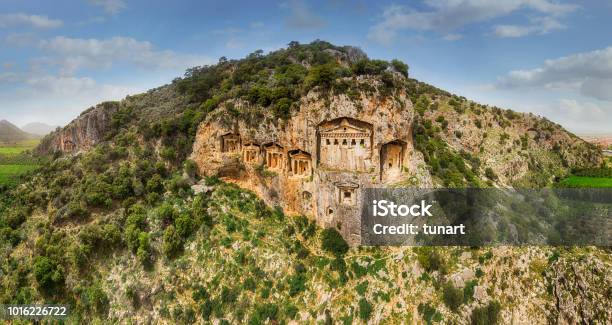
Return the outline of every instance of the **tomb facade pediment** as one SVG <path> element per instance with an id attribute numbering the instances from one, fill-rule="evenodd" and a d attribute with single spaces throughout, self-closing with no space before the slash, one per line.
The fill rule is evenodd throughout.
<path id="1" fill-rule="evenodd" d="M 334 183 L 335 186 L 339 188 L 343 188 L 354 189 L 359 188 L 359 184 L 353 182 L 347 181 L 343 181 L 345 182 L 338 182 Z"/>

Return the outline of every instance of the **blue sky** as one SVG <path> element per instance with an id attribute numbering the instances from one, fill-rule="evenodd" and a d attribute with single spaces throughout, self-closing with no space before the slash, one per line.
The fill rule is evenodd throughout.
<path id="1" fill-rule="evenodd" d="M 612 132 L 612 1 L 497 0 L 347 1 L 249 1 L 67 0 L 43 1 L 3 0 L 0 5 L 0 117 L 20 125 L 35 121 L 64 125 L 86 108 L 103 100 L 119 99 L 169 82 L 190 66 L 215 63 L 220 56 L 240 58 L 258 49 L 268 51 L 284 47 L 290 41 L 310 42 L 315 39 L 323 39 L 338 45 L 360 46 L 371 58 L 400 59 L 410 64 L 410 76 L 483 103 L 543 115 L 577 133 Z"/>

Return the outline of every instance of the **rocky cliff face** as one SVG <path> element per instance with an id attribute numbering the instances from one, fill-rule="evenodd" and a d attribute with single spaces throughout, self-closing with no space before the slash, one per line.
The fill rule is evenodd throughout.
<path id="1" fill-rule="evenodd" d="M 550 121 L 528 114 L 521 114 L 476 104 L 454 96 L 430 96 L 425 110 L 414 105 L 407 90 L 401 90 L 395 96 L 383 95 L 379 92 L 361 92 L 357 95 L 325 94 L 313 90 L 301 98 L 298 111 L 285 121 L 275 121 L 267 115 L 261 123 L 251 120 L 232 118 L 232 111 L 248 112 L 251 108 L 249 103 L 238 100 L 229 100 L 201 124 L 197 133 L 191 158 L 197 163 L 201 175 L 224 177 L 256 192 L 269 204 L 279 206 L 289 212 L 307 215 L 315 219 L 322 227 L 336 227 L 351 244 L 360 243 L 360 210 L 364 188 L 399 186 L 437 187 L 445 185 L 444 175 L 436 175 L 434 163 L 439 163 L 438 169 L 443 168 L 444 161 L 460 159 L 477 175 L 476 185 L 487 181 L 490 186 L 544 186 L 565 173 L 573 166 L 592 166 L 601 163 L 601 154 L 594 148 Z M 414 125 L 423 125 L 448 147 L 451 153 L 435 152 L 422 152 L 415 150 Z M 375 78 L 360 77 L 352 81 L 376 85 L 381 82 Z M 429 144 L 422 150 L 429 150 Z"/>
<path id="2" fill-rule="evenodd" d="M 361 189 L 368 187 L 381 187 L 407 180 L 422 158 L 413 148 L 411 128 L 413 117 L 412 103 L 403 92 L 395 98 L 386 98 L 377 94 L 353 100 L 344 95 L 331 96 L 326 100 L 321 100 L 321 94 L 312 92 L 301 100 L 300 110 L 284 123 L 280 124 L 270 122 L 250 127 L 246 121 L 227 122 L 227 112 L 222 111 L 202 124 L 197 132 L 192 158 L 197 164 L 202 175 L 220 175 L 256 192 L 270 204 L 280 206 L 285 210 L 314 217 L 323 227 L 337 227 L 349 242 L 356 244 L 360 241 L 360 215 Z M 234 101 L 231 105 L 239 109 L 248 109 L 248 103 Z M 363 79 L 359 82 L 376 82 L 373 80 Z"/>
<path id="3" fill-rule="evenodd" d="M 50 134 L 42 140 L 40 145 L 35 149 L 42 154 L 47 154 L 56 152 L 67 153 L 74 153 L 83 150 L 87 150 L 91 148 L 102 140 L 111 123 L 112 114 L 116 112 L 119 108 L 119 103 L 115 102 L 106 102 L 100 104 L 85 111 L 77 118 L 63 128 Z"/>

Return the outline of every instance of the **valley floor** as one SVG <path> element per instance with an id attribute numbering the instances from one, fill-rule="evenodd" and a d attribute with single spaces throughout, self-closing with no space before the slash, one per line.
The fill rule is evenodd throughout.
<path id="1" fill-rule="evenodd" d="M 28 140 L 23 142 L 7 144 L 0 142 L 0 185 L 6 185 L 14 183 L 19 176 L 34 170 L 38 167 L 37 162 L 32 157 L 27 154 L 27 150 L 31 150 L 40 142 L 37 140 Z"/>

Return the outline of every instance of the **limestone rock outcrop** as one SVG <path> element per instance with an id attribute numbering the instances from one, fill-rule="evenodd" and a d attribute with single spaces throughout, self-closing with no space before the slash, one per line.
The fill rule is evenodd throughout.
<path id="1" fill-rule="evenodd" d="M 413 117 L 412 103 L 403 92 L 398 98 L 386 98 L 377 95 L 363 96 L 357 101 L 350 99 L 345 95 L 335 95 L 326 100 L 320 100 L 318 92 L 311 92 L 301 100 L 299 111 L 283 124 L 263 123 L 253 127 L 242 121 L 227 123 L 222 110 L 202 123 L 197 133 L 191 159 L 197 163 L 201 175 L 215 175 L 224 177 L 256 192 L 269 204 L 280 206 L 287 211 L 306 215 L 315 219 L 322 227 L 336 227 L 350 244 L 359 244 L 361 236 L 360 216 L 362 188 L 383 187 L 407 180 L 412 163 L 423 159 L 413 149 L 411 128 Z M 237 109 L 248 109 L 248 103 L 237 101 L 232 103 Z"/>
<path id="2" fill-rule="evenodd" d="M 119 108 L 119 103 L 115 102 L 106 102 L 100 104 L 85 111 L 68 125 L 52 133 L 44 138 L 36 149 L 40 154 L 45 154 L 57 152 L 66 153 L 75 153 L 82 150 L 87 150 L 91 148 L 102 140 L 111 123 L 112 114 L 116 112 Z"/>

